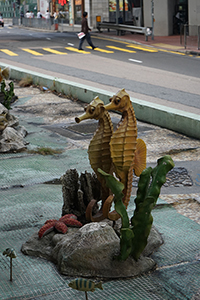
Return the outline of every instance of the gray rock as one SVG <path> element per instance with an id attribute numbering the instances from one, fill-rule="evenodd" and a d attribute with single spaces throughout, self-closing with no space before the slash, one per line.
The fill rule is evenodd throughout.
<path id="1" fill-rule="evenodd" d="M 57 264 L 58 269 L 62 274 L 71 276 L 99 277 L 104 278 L 122 278 L 135 276 L 149 271 L 155 268 L 156 264 L 151 258 L 143 255 L 149 255 L 162 243 L 162 239 L 154 227 L 148 239 L 148 243 L 143 254 L 137 262 L 130 257 L 125 261 L 119 261 L 114 258 L 120 253 L 120 242 L 119 238 L 112 227 L 107 222 L 103 222 L 99 223 L 90 223 L 85 225 L 81 228 L 69 228 L 68 233 L 63 235 L 52 232 L 39 240 L 36 232 L 26 243 L 22 245 L 22 252 L 28 255 L 32 255 L 45 258 L 52 261 Z"/>
<path id="2" fill-rule="evenodd" d="M 1 116 L 6 119 L 5 120 L 4 125 L 3 123 L 2 128 L 0 132 L 0 152 L 2 153 L 20 151 L 26 148 L 27 143 L 24 139 L 24 138 L 27 134 L 26 130 L 23 126 L 19 126 L 19 123 L 18 118 L 10 114 L 8 109 L 6 108 L 0 102 L 0 116 Z"/>
<path id="3" fill-rule="evenodd" d="M 19 151 L 26 148 L 26 144 L 27 144 L 21 134 L 16 131 L 13 127 L 6 127 L 3 131 L 0 138 L 0 152 L 4 153 L 6 152 Z"/>

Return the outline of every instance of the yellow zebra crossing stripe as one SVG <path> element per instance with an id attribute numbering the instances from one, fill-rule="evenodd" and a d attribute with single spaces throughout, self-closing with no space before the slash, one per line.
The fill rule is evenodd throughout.
<path id="1" fill-rule="evenodd" d="M 114 51 L 106 50 L 107 49 L 102 49 L 97 47 L 97 48 L 94 49 L 94 51 L 98 51 L 104 53 L 114 53 Z M 86 46 L 86 48 L 92 48 L 90 46 Z"/>
<path id="2" fill-rule="evenodd" d="M 0 49 L 1 51 L 10 56 L 17 56 L 19 55 L 7 49 Z"/>
<path id="3" fill-rule="evenodd" d="M 83 54 L 89 54 L 92 52 L 88 52 L 83 50 L 79 50 L 73 47 L 66 47 L 64 48 L 70 51 L 77 52 Z"/>
<path id="4" fill-rule="evenodd" d="M 22 48 L 22 50 L 36 56 L 41 56 L 44 55 L 36 51 L 30 49 L 24 48 Z"/>
<path id="5" fill-rule="evenodd" d="M 138 45 L 127 45 L 127 47 L 133 48 L 139 50 L 150 52 L 158 52 L 158 50 L 154 48 L 146 47 Z"/>
<path id="6" fill-rule="evenodd" d="M 113 46 L 105 46 L 107 47 L 111 49 L 112 49 L 125 52 L 132 53 L 136 53 L 136 51 L 126 49 Z"/>
<path id="7" fill-rule="evenodd" d="M 43 48 L 43 50 L 47 51 L 54 54 L 64 55 L 68 55 L 67 54 L 66 52 L 61 52 L 54 49 L 48 48 Z"/>

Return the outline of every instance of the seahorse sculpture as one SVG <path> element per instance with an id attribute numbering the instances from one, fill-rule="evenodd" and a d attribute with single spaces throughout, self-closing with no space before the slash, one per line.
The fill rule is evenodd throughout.
<path id="1" fill-rule="evenodd" d="M 104 106 L 106 110 L 116 110 L 122 113 L 122 117 L 118 125 L 116 130 L 111 137 L 110 146 L 111 157 L 114 165 L 116 175 L 124 185 L 123 195 L 124 193 L 123 203 L 127 209 L 130 199 L 132 187 L 133 169 L 136 176 L 140 176 L 141 172 L 146 168 L 146 145 L 144 141 L 140 139 L 137 139 L 137 124 L 135 115 L 129 95 L 126 92 L 124 88 L 115 95 L 110 99 L 110 104 Z M 115 211 L 109 212 L 112 201 L 109 197 L 105 202 L 104 206 L 103 211 L 104 216 L 108 215 L 109 219 L 115 220 L 119 218 L 119 214 Z"/>
<path id="2" fill-rule="evenodd" d="M 97 176 L 97 178 L 101 184 L 102 190 L 102 207 L 96 215 L 92 216 L 92 210 L 97 200 L 91 200 L 86 210 L 86 219 L 93 221 L 99 221 L 104 219 L 102 208 L 106 199 L 111 199 L 114 197 L 111 195 L 109 196 L 110 191 L 106 184 L 105 179 L 101 176 L 97 170 L 99 168 L 110 174 L 112 173 L 112 161 L 110 153 L 110 140 L 113 133 L 113 126 L 110 117 L 109 113 L 105 110 L 104 106 L 104 102 L 97 97 L 95 97 L 91 103 L 85 108 L 85 113 L 80 116 L 75 118 L 75 121 L 78 123 L 86 119 L 94 119 L 99 120 L 98 127 L 89 145 L 88 154 L 91 166 Z"/>

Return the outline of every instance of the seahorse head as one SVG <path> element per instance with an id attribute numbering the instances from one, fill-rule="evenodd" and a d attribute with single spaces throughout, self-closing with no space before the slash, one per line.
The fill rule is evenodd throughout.
<path id="1" fill-rule="evenodd" d="M 94 119 L 99 120 L 103 115 L 105 111 L 104 107 L 104 103 L 97 95 L 92 101 L 90 104 L 85 107 L 85 113 L 80 116 L 75 118 L 75 120 L 78 124 L 79 123 L 83 120 L 88 119 Z"/>
<path id="2" fill-rule="evenodd" d="M 105 106 L 104 106 L 106 110 L 116 110 L 122 112 L 126 111 L 131 105 L 131 103 L 129 95 L 125 90 L 124 88 L 119 91 L 112 97 L 109 100 L 110 102 L 111 103 Z"/>

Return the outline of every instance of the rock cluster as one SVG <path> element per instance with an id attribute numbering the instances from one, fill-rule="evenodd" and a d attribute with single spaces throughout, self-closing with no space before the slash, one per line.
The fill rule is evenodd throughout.
<path id="1" fill-rule="evenodd" d="M 17 118 L 9 113 L 9 111 L 5 106 L 0 103 L 0 153 L 2 153 L 20 151 L 26 148 L 27 143 L 24 139 L 24 138 L 27 134 L 27 133 L 26 129 L 22 126 L 19 125 L 19 122 Z"/>
<path id="2" fill-rule="evenodd" d="M 52 232 L 41 239 L 38 238 L 38 234 L 36 233 L 24 244 L 22 246 L 22 251 L 24 254 L 42 257 L 52 261 L 57 265 L 58 269 L 62 274 L 70 276 L 98 277 L 103 278 L 122 278 L 136 276 L 154 269 L 156 265 L 155 261 L 149 257 L 155 249 L 161 245 L 163 241 L 159 234 L 154 227 L 152 229 L 148 239 L 148 243 L 143 253 L 137 262 L 130 257 L 125 261 L 118 261 L 117 256 L 120 250 L 120 239 L 112 227 L 106 221 L 89 223 L 79 229 L 75 228 L 69 228 L 68 234 L 58 234 Z"/>

